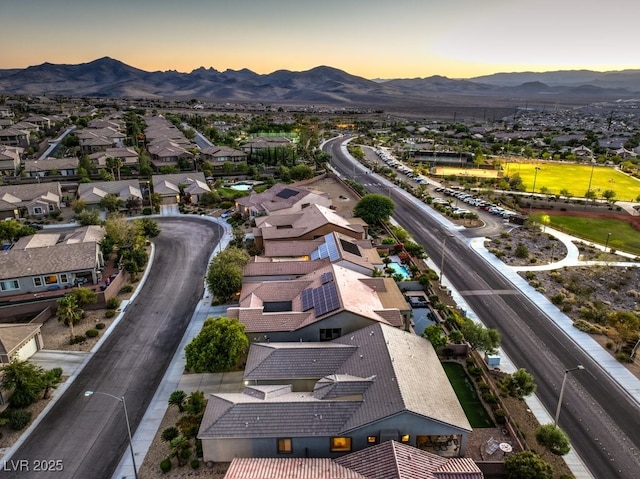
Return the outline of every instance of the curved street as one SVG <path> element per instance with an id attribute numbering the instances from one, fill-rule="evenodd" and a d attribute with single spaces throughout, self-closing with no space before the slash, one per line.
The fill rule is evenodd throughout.
<path id="1" fill-rule="evenodd" d="M 517 367 L 526 368 L 534 377 L 538 387 L 537 396 L 548 411 L 555 411 L 565 370 L 582 363 L 587 370 L 568 376 L 559 424 L 568 434 L 573 446 L 595 478 L 635 478 L 640 467 L 638 447 L 640 440 L 638 405 L 581 347 L 564 334 L 528 297 L 524 295 L 468 246 L 468 239 L 447 221 L 426 213 L 427 206 L 393 189 L 359 165 L 354 166 L 344 153 L 342 145 L 346 138 L 339 138 L 326 142 L 323 149 L 332 155 L 332 166 L 345 178 L 355 178 L 371 192 L 390 196 L 396 206 L 394 217 L 424 248 L 429 257 L 437 264 L 441 264 L 443 249 L 446 261 L 445 278 L 459 292 L 484 325 L 500 330 L 503 336 L 502 348 Z M 442 241 L 448 236 L 444 250 Z"/>
<path id="2" fill-rule="evenodd" d="M 85 479 L 111 477 L 128 445 L 128 439 L 122 403 L 115 399 L 101 395 L 84 396 L 84 391 L 91 390 L 125 398 L 132 432 L 136 430 L 185 331 L 196 305 L 203 295 L 203 280 L 211 253 L 222 235 L 222 229 L 219 225 L 193 217 L 187 219 L 171 218 L 158 219 L 162 232 L 155 240 L 155 257 L 144 286 L 135 300 L 127 308 L 123 317 L 103 344 L 48 413 L 11 457 L 4 458 L 3 478 L 59 477 Z M 33 470 L 36 461 L 60 461 L 64 472 L 41 472 Z M 19 469 L 20 464 L 26 465 L 28 469 Z"/>

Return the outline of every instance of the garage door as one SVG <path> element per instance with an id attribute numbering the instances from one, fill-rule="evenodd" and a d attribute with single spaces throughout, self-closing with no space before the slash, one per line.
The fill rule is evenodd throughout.
<path id="1" fill-rule="evenodd" d="M 23 346 L 19 349 L 14 357 L 18 358 L 20 360 L 26 360 L 38 351 L 37 345 L 36 338 L 34 337 L 30 340 Z"/>

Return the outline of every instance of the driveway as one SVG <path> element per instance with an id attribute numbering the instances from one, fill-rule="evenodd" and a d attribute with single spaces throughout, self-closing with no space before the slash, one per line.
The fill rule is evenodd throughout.
<path id="1" fill-rule="evenodd" d="M 156 247 L 155 258 L 146 283 L 137 298 L 127 309 L 125 315 L 109 337 L 43 419 L 11 457 L 4 457 L 5 464 L 27 464 L 30 470 L 3 468 L 2 478 L 60 477 L 71 478 L 111 478 L 120 458 L 128 446 L 126 425 L 121 401 L 102 395 L 84 397 L 84 391 L 93 390 L 125 398 L 132 431 L 136 430 L 185 331 L 195 307 L 203 293 L 203 279 L 209 258 L 221 234 L 221 228 L 216 224 L 195 219 L 161 218 L 159 222 L 163 233 L 153 240 Z M 60 461 L 65 472 L 44 474 L 33 469 L 35 462 L 44 460 Z"/>

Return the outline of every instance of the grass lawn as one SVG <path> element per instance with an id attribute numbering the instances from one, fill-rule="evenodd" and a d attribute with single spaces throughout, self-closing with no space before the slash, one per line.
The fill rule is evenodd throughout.
<path id="1" fill-rule="evenodd" d="M 587 240 L 597 244 L 607 244 L 608 233 L 612 233 L 608 242 L 608 246 L 614 249 L 631 253 L 640 256 L 640 232 L 632 228 L 628 222 L 612 219 L 601 219 L 566 216 L 558 215 L 560 216 L 549 215 L 550 221 L 549 226 L 564 232 Z"/>
<path id="2" fill-rule="evenodd" d="M 442 365 L 466 415 L 472 428 L 489 428 L 496 427 L 492 419 L 485 409 L 482 403 L 478 397 L 473 383 L 466 373 L 464 367 L 460 364 L 452 362 L 444 362 Z"/>
<path id="3" fill-rule="evenodd" d="M 600 199 L 604 190 L 612 190 L 616 193 L 615 200 L 626 201 L 635 201 L 640 193 L 640 180 L 622 173 L 612 167 L 556 163 L 543 162 L 535 163 L 528 163 L 510 162 L 503 165 L 505 176 L 518 173 L 522 179 L 524 185 L 527 192 L 532 192 L 535 176 L 535 192 L 540 192 L 540 188 L 546 187 L 549 194 L 559 194 L 560 190 L 565 189 L 569 191 L 570 196 L 583 197 L 588 189 L 591 177 L 591 188 Z"/>

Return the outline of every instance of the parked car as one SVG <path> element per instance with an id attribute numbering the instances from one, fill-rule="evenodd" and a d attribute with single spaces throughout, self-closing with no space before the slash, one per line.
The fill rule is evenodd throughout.
<path id="1" fill-rule="evenodd" d="M 36 230 L 41 230 L 43 229 L 43 225 L 36 223 L 31 223 L 27 225 L 29 226 L 28 227 L 32 228 Z"/>

